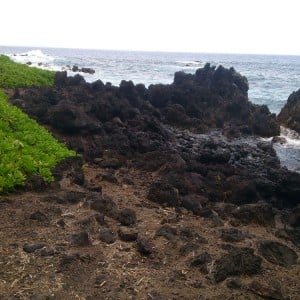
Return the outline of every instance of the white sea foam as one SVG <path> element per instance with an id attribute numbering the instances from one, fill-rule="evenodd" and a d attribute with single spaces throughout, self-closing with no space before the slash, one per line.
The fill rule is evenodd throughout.
<path id="1" fill-rule="evenodd" d="M 182 67 L 191 67 L 193 68 L 203 66 L 203 62 L 201 61 L 177 61 L 176 63 Z"/>
<path id="2" fill-rule="evenodd" d="M 277 154 L 280 160 L 282 165 L 287 167 L 289 169 L 297 172 L 300 173 L 300 135 L 296 132 L 293 130 L 283 127 L 281 127 L 281 131 L 280 136 L 285 142 L 281 143 L 275 143 L 273 144 Z"/>
<path id="3" fill-rule="evenodd" d="M 14 60 L 23 63 L 29 62 L 36 63 L 41 62 L 43 63 L 50 62 L 54 61 L 55 58 L 42 52 L 41 50 L 32 50 L 30 51 L 17 54 L 12 54 L 8 55 Z"/>
<path id="4" fill-rule="evenodd" d="M 39 49 L 37 50 L 31 50 L 26 52 L 15 54 L 16 53 L 7 55 L 14 61 L 20 63 L 27 64 L 30 66 L 38 67 L 43 69 L 54 70 L 58 71 L 61 70 L 61 66 L 55 65 L 54 60 L 55 62 L 55 57 L 49 55 L 44 53 L 40 50 Z"/>
<path id="5" fill-rule="evenodd" d="M 299 152 L 300 150 L 300 134 L 299 134 L 295 131 L 291 129 L 281 126 L 280 129 L 280 136 L 285 142 L 280 143 L 281 146 L 284 147 L 288 147 L 299 148 Z M 268 141 L 272 141 L 273 137 L 269 137 L 271 138 L 261 138 L 261 140 Z"/>
<path id="6" fill-rule="evenodd" d="M 287 143 L 282 145 L 292 146 L 291 147 L 299 148 L 300 151 L 300 135 L 295 131 L 291 129 L 281 126 L 281 130 L 280 137 L 281 137 L 285 138 L 286 142 Z"/>

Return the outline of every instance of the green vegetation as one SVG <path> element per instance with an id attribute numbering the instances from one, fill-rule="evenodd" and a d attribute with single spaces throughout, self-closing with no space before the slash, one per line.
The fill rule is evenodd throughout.
<path id="1" fill-rule="evenodd" d="M 31 119 L 24 113 L 20 109 L 9 104 L 7 96 L 0 88 L 0 193 L 12 191 L 17 186 L 24 185 L 26 179 L 32 176 L 37 175 L 41 176 L 47 183 L 53 180 L 51 169 L 61 160 L 67 157 L 75 156 L 76 153 L 67 149 L 64 145 L 55 140 L 49 132 L 44 128 L 38 125 L 36 121 Z M 53 84 L 54 73 L 52 72 L 31 68 L 14 63 L 4 56 L 0 56 L 0 87 L 4 88 L 49 85 Z"/>
<path id="2" fill-rule="evenodd" d="M 36 68 L 14 62 L 9 59 L 9 57 L 0 54 L 0 88 L 30 87 L 33 86 L 37 87 L 46 86 L 52 86 L 54 83 L 55 72 Z"/>
<path id="3" fill-rule="evenodd" d="M 51 168 L 55 166 L 58 162 L 64 158 L 76 155 L 74 151 L 68 150 L 64 145 L 57 142 L 46 129 L 38 125 L 36 121 L 31 119 L 19 109 L 11 105 L 7 101 L 7 96 L 0 90 L 0 192 L 4 192 L 12 190 L 16 185 L 23 185 L 25 180 L 32 175 L 39 175 L 43 177 L 45 181 L 49 182 L 53 180 L 51 172 Z"/>

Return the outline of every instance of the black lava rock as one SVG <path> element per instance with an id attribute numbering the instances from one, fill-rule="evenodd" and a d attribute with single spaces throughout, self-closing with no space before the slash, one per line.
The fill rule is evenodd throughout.
<path id="1" fill-rule="evenodd" d="M 73 234 L 70 237 L 70 241 L 71 245 L 76 246 L 82 247 L 90 245 L 91 243 L 89 239 L 88 233 L 84 231 L 79 233 Z"/>
<path id="2" fill-rule="evenodd" d="M 136 222 L 136 213 L 133 209 L 127 208 L 123 209 L 118 212 L 118 219 L 121 224 L 125 226 L 127 226 L 134 225 Z"/>
<path id="3" fill-rule="evenodd" d="M 262 259 L 258 256 L 254 255 L 253 249 L 247 248 L 234 248 L 227 254 L 226 254 L 216 261 L 213 273 L 215 281 L 218 282 L 222 281 L 230 276 L 249 275 L 257 274 L 261 272 L 261 265 Z"/>
<path id="4" fill-rule="evenodd" d="M 295 264 L 297 260 L 298 256 L 296 252 L 287 246 L 278 242 L 274 241 L 267 240 L 259 242 L 258 246 L 260 254 L 267 260 L 272 263 L 275 264 L 283 266 L 289 266 Z"/>

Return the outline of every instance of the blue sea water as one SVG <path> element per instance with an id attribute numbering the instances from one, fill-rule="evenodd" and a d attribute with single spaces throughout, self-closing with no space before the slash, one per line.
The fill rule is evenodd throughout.
<path id="1" fill-rule="evenodd" d="M 289 95 L 294 91 L 300 89 L 300 56 L 249 55 L 243 54 L 221 54 L 199 53 L 177 53 L 155 52 L 140 52 L 97 50 L 49 48 L 0 47 L 0 53 L 9 54 L 14 60 L 25 63 L 31 61 L 35 66 L 40 63 L 40 67 L 58 70 L 62 70 L 77 64 L 80 67 L 89 67 L 95 69 L 95 74 L 83 74 L 87 81 L 94 81 L 100 79 L 105 82 L 110 82 L 115 85 L 119 85 L 121 80 L 131 80 L 135 83 L 143 83 L 147 85 L 158 83 L 171 83 L 175 72 L 181 70 L 187 72 L 193 73 L 196 69 L 201 67 L 208 62 L 214 65 L 222 65 L 226 67 L 234 67 L 238 72 L 247 77 L 250 86 L 249 93 L 249 98 L 253 103 L 260 104 L 265 104 L 269 107 L 270 111 L 277 114 L 286 102 Z M 74 72 L 69 71 L 70 75 Z"/>
<path id="2" fill-rule="evenodd" d="M 90 82 L 100 79 L 104 82 L 110 82 L 116 86 L 123 80 L 131 80 L 135 83 L 143 83 L 147 86 L 158 83 L 168 84 L 173 82 L 174 72 L 181 71 L 193 73 L 208 62 L 212 65 L 228 67 L 234 67 L 236 71 L 247 77 L 249 84 L 249 99 L 254 103 L 267 105 L 271 112 L 278 114 L 286 102 L 289 95 L 300 88 L 300 56 L 251 55 L 239 54 L 183 53 L 149 52 L 118 51 L 50 48 L 8 47 L 0 46 L 0 53 L 10 56 L 13 60 L 23 63 L 30 62 L 32 66 L 60 71 L 66 69 L 69 75 L 75 74 L 71 69 L 74 64 L 80 68 L 87 67 L 95 69 L 95 74 L 80 73 Z M 300 172 L 300 136 L 292 131 L 282 128 L 282 136 L 286 138 L 287 143 L 282 145 L 276 144 L 274 147 L 282 163 L 290 169 Z"/>

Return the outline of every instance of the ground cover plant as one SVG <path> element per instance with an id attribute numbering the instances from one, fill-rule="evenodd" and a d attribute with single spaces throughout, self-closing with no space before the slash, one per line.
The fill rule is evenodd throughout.
<path id="1" fill-rule="evenodd" d="M 0 88 L 0 193 L 12 191 L 17 186 L 24 185 L 26 179 L 32 176 L 37 175 L 41 176 L 47 183 L 53 180 L 51 169 L 61 160 L 68 157 L 76 155 L 76 153 L 66 148 L 63 144 L 58 142 L 46 129 L 42 127 L 34 120 L 30 118 L 18 108 L 9 104 L 7 95 Z M 12 62 L 6 56 L 0 56 L 0 87 L 4 88 L 34 86 L 51 85 L 54 77 L 53 72 L 35 69 Z"/>
<path id="2" fill-rule="evenodd" d="M 27 87 L 33 86 L 37 87 L 44 86 L 52 86 L 54 83 L 55 72 L 52 71 L 44 70 L 13 62 L 9 57 L 0 54 L 0 87 L 4 88 Z"/>

